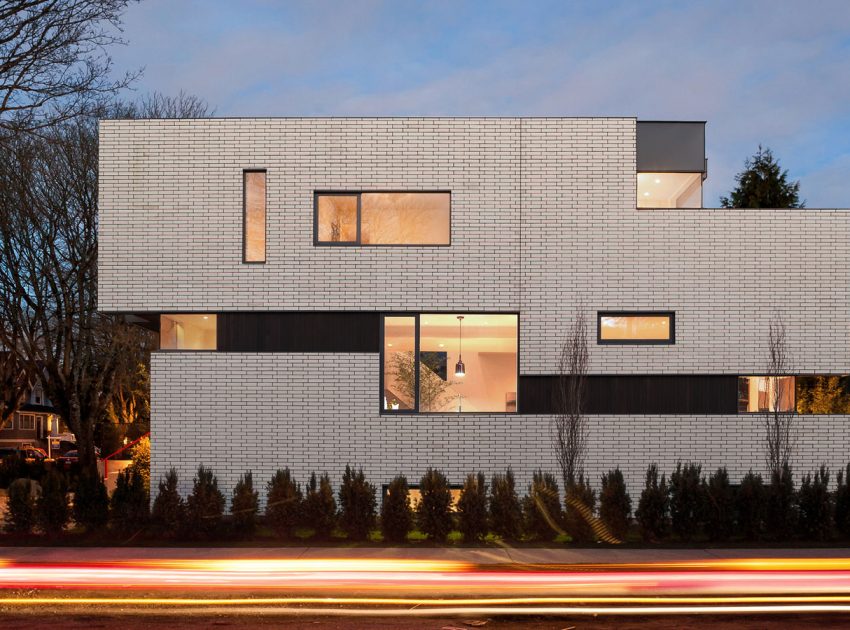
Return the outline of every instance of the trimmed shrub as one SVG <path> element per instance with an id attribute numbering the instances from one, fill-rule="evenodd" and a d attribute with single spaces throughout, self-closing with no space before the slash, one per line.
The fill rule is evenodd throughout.
<path id="1" fill-rule="evenodd" d="M 833 528 L 831 499 L 828 487 L 830 474 L 823 464 L 813 476 L 808 474 L 803 478 L 798 497 L 799 507 L 799 528 L 803 537 L 808 540 L 824 541 L 831 537 Z"/>
<path id="2" fill-rule="evenodd" d="M 575 542 L 585 543 L 594 541 L 594 533 L 591 521 L 595 507 L 595 492 L 582 474 L 578 479 L 567 487 L 565 495 L 565 523 L 567 532 Z"/>
<path id="3" fill-rule="evenodd" d="M 5 519 L 7 531 L 27 534 L 32 531 L 36 521 L 36 501 L 33 490 L 35 482 L 28 479 L 17 479 L 10 484 L 8 490 L 8 500 Z"/>
<path id="4" fill-rule="evenodd" d="M 645 481 L 645 487 L 641 494 L 636 515 L 643 539 L 650 542 L 659 540 L 666 536 L 669 525 L 668 515 L 669 511 L 669 496 L 665 477 L 662 473 L 660 481 L 658 475 L 658 469 L 656 464 L 651 464 L 648 468 Z"/>
<path id="5" fill-rule="evenodd" d="M 680 540 L 691 541 L 697 533 L 699 528 L 701 515 L 704 511 L 703 490 L 701 476 L 701 465 L 690 463 L 683 465 L 679 462 L 674 473 L 671 475 L 669 488 L 670 496 L 669 508 L 670 512 L 672 531 Z"/>
<path id="6" fill-rule="evenodd" d="M 734 530 L 735 514 L 735 494 L 729 480 L 727 469 L 722 467 L 709 477 L 707 481 L 703 480 L 704 520 L 707 533 L 711 540 L 721 541 L 726 540 L 731 536 Z"/>
<path id="7" fill-rule="evenodd" d="M 390 542 L 404 542 L 408 533 L 412 529 L 413 519 L 413 512 L 410 505 L 409 489 L 406 477 L 399 475 L 390 482 L 383 500 L 381 511 L 381 530 L 385 539 Z"/>
<path id="8" fill-rule="evenodd" d="M 600 506 L 599 510 L 600 518 L 611 534 L 622 541 L 627 537 L 631 511 L 631 500 L 627 492 L 623 474 L 617 467 L 601 477 Z"/>
<path id="9" fill-rule="evenodd" d="M 267 485 L 267 502 L 265 514 L 267 523 L 281 539 L 291 538 L 302 517 L 301 507 L 303 498 L 301 490 L 292 477 L 288 468 L 277 471 Z"/>
<path id="10" fill-rule="evenodd" d="M 173 467 L 166 476 L 158 485 L 158 493 L 155 499 L 151 513 L 151 517 L 154 533 L 161 537 L 172 539 L 181 536 L 186 521 L 186 506 L 177 489 L 178 481 L 177 472 Z"/>
<path id="11" fill-rule="evenodd" d="M 433 541 L 444 542 L 452 528 L 451 506 L 452 500 L 450 489 L 445 476 L 437 470 L 429 468 L 420 480 L 420 489 L 421 497 L 416 510 L 418 528 Z"/>
<path id="12" fill-rule="evenodd" d="M 780 471 L 775 471 L 771 476 L 771 482 L 767 489 L 767 500 L 766 529 L 773 540 L 791 540 L 797 524 L 797 509 L 792 472 L 790 468 L 786 463 Z"/>
<path id="13" fill-rule="evenodd" d="M 477 542 L 484 538 L 488 532 L 487 517 L 487 493 L 485 477 L 480 471 L 477 475 L 469 474 L 466 479 L 457 504 L 457 512 L 459 527 L 465 542 Z"/>
<path id="14" fill-rule="evenodd" d="M 74 519 L 78 525 L 83 525 L 88 533 L 104 527 L 108 521 L 109 513 L 109 499 L 106 488 L 98 474 L 84 471 L 77 481 L 74 497 L 73 508 Z"/>
<path id="15" fill-rule="evenodd" d="M 131 466 L 120 472 L 117 478 L 116 487 L 111 498 L 111 525 L 120 535 L 131 535 L 145 528 L 150 518 L 149 503 L 149 494 L 143 476 Z M 179 521 L 175 526 L 179 528 Z"/>
<path id="16" fill-rule="evenodd" d="M 36 522 L 40 529 L 49 537 L 54 538 L 60 536 L 70 519 L 70 510 L 67 492 L 67 484 L 65 478 L 56 471 L 52 470 L 42 479 L 42 492 L 36 502 Z"/>
<path id="17" fill-rule="evenodd" d="M 520 502 L 515 489 L 515 479 L 512 471 L 509 467 L 504 474 L 496 474 L 492 477 L 490 498 L 489 505 L 490 529 L 505 540 L 518 540 L 522 532 L 522 512 Z"/>
<path id="18" fill-rule="evenodd" d="M 336 524 L 336 516 L 337 508 L 330 480 L 327 474 L 323 474 L 317 483 L 316 474 L 312 473 L 307 487 L 303 505 L 304 524 L 314 529 L 315 537 L 322 539 L 328 539 Z"/>
<path id="19" fill-rule="evenodd" d="M 212 470 L 201 465 L 194 480 L 192 493 L 187 497 L 186 506 L 186 515 L 187 535 L 192 538 L 203 540 L 209 540 L 220 534 L 220 527 L 226 503 L 225 498 L 218 487 L 217 479 Z"/>
<path id="20" fill-rule="evenodd" d="M 340 525 L 350 539 L 358 541 L 365 540 L 374 526 L 376 518 L 376 502 L 374 486 L 366 481 L 361 468 L 356 474 L 351 470 L 350 465 L 346 467 L 339 493 L 340 517 Z"/>
<path id="21" fill-rule="evenodd" d="M 837 479 L 837 488 L 835 494 L 835 521 L 836 527 L 840 536 L 846 539 L 850 538 L 850 464 L 848 464 L 845 471 L 839 471 Z"/>
<path id="22" fill-rule="evenodd" d="M 252 472 L 248 471 L 241 476 L 234 489 L 231 505 L 232 523 L 233 531 L 238 537 L 247 538 L 253 535 L 256 530 L 256 518 L 258 510 L 258 492 L 254 490 Z"/>
<path id="23" fill-rule="evenodd" d="M 563 521 L 563 515 L 560 500 L 560 491 L 555 477 L 550 473 L 545 473 L 540 470 L 534 472 L 532 482 L 529 487 L 528 494 L 523 501 L 526 533 L 539 540 L 550 541 L 561 532 Z"/>
<path id="24" fill-rule="evenodd" d="M 741 533 L 746 540 L 758 540 L 763 535 L 767 504 L 767 490 L 764 485 L 762 477 L 751 470 L 743 478 L 737 493 L 736 501 L 737 509 L 738 526 Z"/>

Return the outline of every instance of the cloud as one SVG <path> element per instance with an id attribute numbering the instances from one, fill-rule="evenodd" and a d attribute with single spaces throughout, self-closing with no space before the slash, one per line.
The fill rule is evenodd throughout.
<path id="1" fill-rule="evenodd" d="M 118 67 L 147 66 L 142 88 L 173 92 L 183 89 L 204 97 L 223 115 L 634 115 L 644 119 L 706 119 L 710 172 L 705 199 L 711 205 L 732 186 L 734 174 L 760 142 L 771 146 L 794 178 L 802 178 L 809 205 L 850 206 L 850 183 L 842 185 L 828 173 L 847 151 L 850 133 L 850 5 L 842 0 L 812 4 L 793 2 L 602 2 L 591 4 L 544 1 L 531 4 L 492 1 L 487 3 L 308 2 L 302 3 L 149 0 L 128 11 L 126 36 L 132 43 L 115 57 Z M 827 139 L 816 151 L 807 143 Z"/>

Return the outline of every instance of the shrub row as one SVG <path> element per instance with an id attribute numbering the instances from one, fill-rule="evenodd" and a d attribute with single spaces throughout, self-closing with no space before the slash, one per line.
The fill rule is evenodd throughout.
<path id="1" fill-rule="evenodd" d="M 194 480 L 192 492 L 184 499 L 178 491 L 177 473 L 173 470 L 160 482 L 151 512 L 144 475 L 132 467 L 122 472 L 110 501 L 100 479 L 83 475 L 77 481 L 73 509 L 69 508 L 67 479 L 54 471 L 46 473 L 40 487 L 26 478 L 10 483 L 7 519 L 7 529 L 24 534 L 36 530 L 55 537 L 65 529 L 71 517 L 88 531 L 112 531 L 124 538 L 145 531 L 158 538 L 207 540 L 230 536 L 250 539 L 261 520 L 280 540 L 293 540 L 299 528 L 310 528 L 317 539 L 328 539 L 338 527 L 350 540 L 364 541 L 378 525 L 386 542 L 403 543 L 415 528 L 434 542 L 444 542 L 455 529 L 465 542 L 476 543 L 492 533 L 506 540 L 530 539 L 549 542 L 563 533 L 578 542 L 625 540 L 630 532 L 632 504 L 621 472 L 618 468 L 602 476 L 598 510 L 596 493 L 584 477 L 566 487 L 563 508 L 558 483 L 552 474 L 537 470 L 522 500 L 518 494 L 512 470 L 493 475 L 488 484 L 482 473 L 467 475 L 455 507 L 447 478 L 438 470 L 428 469 L 419 481 L 420 500 L 414 507 L 407 478 L 395 477 L 387 488 L 378 517 L 375 487 L 365 479 L 364 472 L 347 467 L 336 498 L 328 476 L 312 474 L 303 489 L 287 469 L 278 470 L 265 486 L 266 508 L 261 516 L 252 473 L 243 474 L 234 489 L 229 508 L 214 473 L 201 465 Z M 765 483 L 760 475 L 749 471 L 738 487 L 732 485 L 725 467 L 705 477 L 699 464 L 678 464 L 668 479 L 654 464 L 648 468 L 634 519 L 642 539 L 652 543 L 671 538 L 686 542 L 701 536 L 721 542 L 733 537 L 782 541 L 794 538 L 823 541 L 837 534 L 850 539 L 850 465 L 837 475 L 837 490 L 829 492 L 830 474 L 825 467 L 804 477 L 796 491 L 791 470 L 785 468 Z"/>

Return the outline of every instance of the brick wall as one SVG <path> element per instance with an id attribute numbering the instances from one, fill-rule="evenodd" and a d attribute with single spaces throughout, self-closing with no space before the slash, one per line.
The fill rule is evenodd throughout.
<path id="1" fill-rule="evenodd" d="M 452 483 L 461 483 L 466 473 L 480 470 L 489 475 L 512 465 L 523 492 L 536 468 L 557 472 L 550 436 L 550 416 L 466 415 L 381 416 L 378 412 L 378 356 L 370 354 L 297 354 L 173 353 L 154 353 L 152 363 L 152 480 L 157 481 L 172 465 L 177 469 L 184 494 L 191 490 L 191 481 L 199 464 L 213 467 L 227 498 L 241 473 L 250 469 L 260 489 L 278 467 L 289 466 L 298 480 L 305 481 L 311 471 L 328 472 L 336 486 L 346 465 L 362 466 L 369 480 L 379 487 L 401 472 L 415 483 L 429 465 L 443 470 Z M 600 475 L 618 464 L 626 477 L 636 505 L 647 464 L 656 462 L 668 475 L 678 460 L 700 462 L 707 471 L 726 464 L 734 483 L 751 468 L 760 472 L 764 467 L 760 416 L 737 415 L 729 416 L 589 416 L 590 438 L 586 470 L 597 489 Z M 848 464 L 846 449 L 834 447 L 850 441 L 850 423 L 842 416 L 800 416 L 794 467 L 800 474 L 823 462 L 835 470 Z"/>
<path id="2" fill-rule="evenodd" d="M 786 321 L 795 370 L 802 372 L 850 372 L 850 212 L 842 210 L 635 210 L 635 120 L 626 118 L 486 119 L 408 119 L 231 119 L 180 121 L 103 121 L 101 131 L 100 309 L 108 311 L 236 310 L 521 310 L 521 371 L 529 375 L 554 372 L 558 343 L 578 304 L 583 303 L 595 334 L 595 311 L 620 309 L 675 310 L 678 317 L 675 346 L 591 346 L 592 373 L 743 373 L 764 371 L 767 322 L 775 311 Z M 312 193 L 314 189 L 445 189 L 452 190 L 452 246 L 448 248 L 314 248 Z M 268 168 L 268 262 L 264 265 L 242 265 L 242 168 Z"/>

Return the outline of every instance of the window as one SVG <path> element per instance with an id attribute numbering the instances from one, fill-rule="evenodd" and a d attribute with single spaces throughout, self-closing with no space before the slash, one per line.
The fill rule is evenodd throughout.
<path id="1" fill-rule="evenodd" d="M 35 430 L 35 416 L 31 414 L 20 414 L 18 426 L 19 430 Z"/>
<path id="2" fill-rule="evenodd" d="M 217 346 L 217 329 L 216 314 L 170 314 L 160 316 L 160 348 L 170 350 L 215 350 Z"/>
<path id="3" fill-rule="evenodd" d="M 675 314 L 671 312 L 598 312 L 598 344 L 675 344 Z"/>
<path id="4" fill-rule="evenodd" d="M 411 509 L 415 512 L 421 500 L 421 492 L 419 484 L 409 485 L 408 494 Z M 456 512 L 458 503 L 462 492 L 462 486 L 454 485 L 449 484 L 449 490 L 451 498 L 450 509 L 451 512 Z M 389 493 L 389 485 L 383 486 L 384 494 L 384 500 Z"/>
<path id="5" fill-rule="evenodd" d="M 796 409 L 799 414 L 850 414 L 850 376 L 846 375 L 810 375 L 795 377 Z"/>
<path id="6" fill-rule="evenodd" d="M 678 173 L 674 172 L 642 172 L 637 174 L 637 208 L 702 208 L 702 186 L 703 174 L 699 172 Z"/>
<path id="7" fill-rule="evenodd" d="M 463 412 L 515 412 L 517 408 L 518 359 L 518 316 L 514 314 L 476 314 L 432 313 L 416 315 L 386 315 L 383 322 L 382 383 L 382 411 L 390 413 L 407 412 L 456 413 Z"/>
<path id="8" fill-rule="evenodd" d="M 382 245 L 437 246 L 450 244 L 450 216 L 451 196 L 449 192 L 355 192 L 351 193 L 315 193 L 315 245 Z"/>
<path id="9" fill-rule="evenodd" d="M 795 408 L 795 376 L 772 377 L 768 376 L 743 376 L 738 378 L 738 412 L 744 413 L 771 412 L 775 411 L 784 412 L 793 412 Z"/>
<path id="10" fill-rule="evenodd" d="M 243 262 L 250 263 L 264 263 L 266 259 L 266 171 L 258 170 L 245 170 L 243 174 Z"/>

